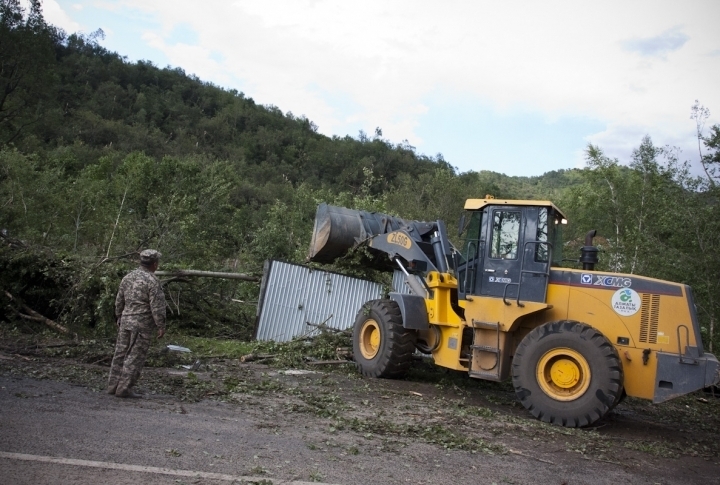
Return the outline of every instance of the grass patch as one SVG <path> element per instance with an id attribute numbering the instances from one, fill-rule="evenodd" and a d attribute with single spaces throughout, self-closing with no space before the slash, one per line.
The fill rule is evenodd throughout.
<path id="1" fill-rule="evenodd" d="M 466 371 L 462 371 L 449 369 L 435 365 L 431 358 L 426 358 L 414 362 L 406 375 L 405 380 L 417 382 L 433 383 L 438 389 L 451 390 L 458 394 L 477 389 L 489 390 L 494 392 L 499 391 L 514 392 L 510 378 L 501 382 L 497 382 L 471 378 Z"/>
<path id="2" fill-rule="evenodd" d="M 656 441 L 628 441 L 623 444 L 625 448 L 650 454 L 659 457 L 672 458 L 676 458 L 680 456 L 680 453 L 669 446 L 667 444 Z"/>
<path id="3" fill-rule="evenodd" d="M 306 359 L 325 360 L 337 360 L 337 347 L 351 347 L 352 343 L 349 335 L 342 332 L 338 333 L 326 331 L 310 339 L 297 339 L 287 342 L 253 342 L 252 353 L 269 354 L 275 355 L 274 359 L 268 363 L 274 367 L 289 368 L 305 367 Z"/>
<path id="4" fill-rule="evenodd" d="M 173 335 L 162 341 L 163 345 L 172 344 L 178 345 L 189 348 L 196 358 L 238 358 L 251 352 L 256 343 L 244 342 L 233 340 L 189 336 L 185 335 Z"/>
<path id="5" fill-rule="evenodd" d="M 498 419 L 498 413 L 488 408 L 476 405 L 468 404 L 462 401 L 454 401 L 449 404 L 449 408 L 453 411 L 453 415 L 462 418 L 469 416 L 491 419 Z"/>
<path id="6" fill-rule="evenodd" d="M 439 424 L 425 425 L 397 423 L 375 417 L 371 419 L 356 418 L 346 419 L 342 418 L 336 422 L 335 428 L 340 430 L 347 429 L 363 434 L 366 438 L 372 438 L 373 435 L 399 437 L 406 437 L 412 439 L 419 439 L 428 443 L 439 445 L 446 449 L 455 449 L 473 452 L 482 452 L 490 454 L 507 454 L 506 448 L 502 445 L 491 444 L 480 438 L 471 437 Z"/>
<path id="7" fill-rule="evenodd" d="M 225 380 L 224 385 L 226 392 L 247 394 L 256 396 L 260 396 L 268 394 L 286 393 L 290 391 L 281 381 L 274 379 L 266 379 L 243 381 L 239 381 L 232 377 Z"/>

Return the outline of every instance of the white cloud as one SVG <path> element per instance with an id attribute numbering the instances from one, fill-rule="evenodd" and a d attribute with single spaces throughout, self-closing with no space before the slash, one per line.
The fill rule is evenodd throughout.
<path id="1" fill-rule="evenodd" d="M 227 74 L 225 69 L 215 60 L 211 57 L 212 51 L 202 46 L 179 43 L 168 45 L 162 36 L 152 32 L 147 32 L 142 36 L 148 45 L 162 51 L 172 59 L 183 59 L 182 63 L 173 63 L 174 66 L 181 67 L 190 71 L 190 73 L 203 73 L 203 80 L 214 79 L 216 83 L 226 87 L 233 81 Z"/>
<path id="2" fill-rule="evenodd" d="M 678 28 L 675 28 L 654 37 L 640 39 L 636 38 L 624 41 L 622 44 L 626 50 L 637 52 L 642 56 L 651 57 L 657 57 L 662 59 L 666 59 L 668 53 L 680 49 L 690 38 Z"/>
<path id="3" fill-rule="evenodd" d="M 228 87 L 240 87 L 259 102 L 275 104 L 283 110 L 307 115 L 327 134 L 345 134 L 351 125 L 363 125 L 367 131 L 381 125 L 386 138 L 422 143 L 415 131 L 432 92 L 448 92 L 491 104 L 500 112 L 520 109 L 544 112 L 549 121 L 562 116 L 577 116 L 606 122 L 607 129 L 589 138 L 618 150 L 639 143 L 638 133 L 674 138 L 693 132 L 686 114 L 695 99 L 720 111 L 720 92 L 715 85 L 720 73 L 720 57 L 711 55 L 720 47 L 715 21 L 720 15 L 720 2 L 695 2 L 692 7 L 672 1 L 540 2 L 386 1 L 338 2 L 333 0 L 257 1 L 125 0 L 120 4 L 155 15 L 163 27 L 144 36 L 151 45 L 162 50 L 174 65 Z M 199 45 L 167 40 L 178 25 L 196 31 Z M 222 62 L 210 60 L 209 53 L 219 53 Z"/>
<path id="4" fill-rule="evenodd" d="M 43 14 L 47 22 L 61 28 L 70 33 L 75 32 L 80 30 L 80 24 L 72 20 L 70 16 L 63 10 L 56 0 L 44 0 L 42 3 Z"/>

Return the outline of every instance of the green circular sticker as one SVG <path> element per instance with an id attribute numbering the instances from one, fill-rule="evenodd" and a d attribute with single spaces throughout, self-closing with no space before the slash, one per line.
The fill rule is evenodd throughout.
<path id="1" fill-rule="evenodd" d="M 633 315 L 639 311 L 641 307 L 641 298 L 637 292 L 629 288 L 623 288 L 616 291 L 613 295 L 611 304 L 614 311 L 621 316 L 629 316 Z"/>

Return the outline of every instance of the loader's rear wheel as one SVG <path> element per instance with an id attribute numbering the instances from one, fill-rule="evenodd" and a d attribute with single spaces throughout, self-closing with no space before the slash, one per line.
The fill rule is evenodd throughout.
<path id="1" fill-rule="evenodd" d="M 513 357 L 512 374 L 516 394 L 523 405 L 538 419 L 555 424 L 570 427 L 588 426 L 603 417 L 620 398 L 623 388 L 623 374 L 620 360 L 615 348 L 601 333 L 589 326 L 575 321 L 562 321 L 548 323 L 534 329 L 523 339 Z"/>
<path id="2" fill-rule="evenodd" d="M 412 355 L 415 349 L 416 332 L 403 327 L 401 312 L 397 304 L 390 300 L 373 300 L 365 304 L 358 313 L 354 324 L 353 341 L 353 354 L 358 368 L 362 374 L 369 377 L 400 378 L 404 376 L 412 362 Z"/>

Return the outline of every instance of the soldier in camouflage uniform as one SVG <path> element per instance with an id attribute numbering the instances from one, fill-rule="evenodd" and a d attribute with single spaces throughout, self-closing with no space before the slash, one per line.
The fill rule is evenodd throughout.
<path id="1" fill-rule="evenodd" d="M 115 304 L 116 322 L 118 326 L 118 335 L 108 383 L 108 392 L 118 397 L 141 397 L 131 389 L 138 379 L 145 361 L 150 344 L 153 330 L 157 327 L 157 337 L 162 338 L 165 332 L 166 306 L 164 294 L 159 281 L 153 273 L 157 270 L 161 255 L 158 251 L 148 249 L 140 253 L 141 265 L 123 278 L 118 291 Z"/>

